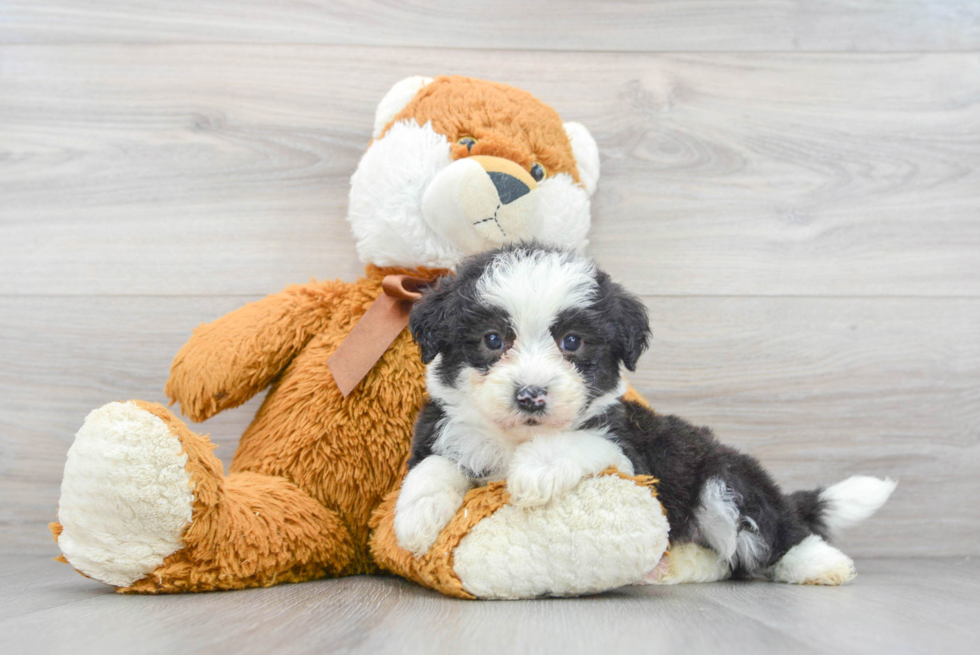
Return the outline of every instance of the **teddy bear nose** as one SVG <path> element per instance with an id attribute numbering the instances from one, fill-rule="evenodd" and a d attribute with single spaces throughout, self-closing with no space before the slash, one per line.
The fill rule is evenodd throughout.
<path id="1" fill-rule="evenodd" d="M 501 205 L 506 205 L 523 196 L 530 192 L 530 188 L 520 180 L 513 176 L 506 173 L 491 170 L 488 174 L 498 193 Z"/>
<path id="2" fill-rule="evenodd" d="M 496 156 L 476 155 L 467 158 L 471 161 L 478 163 L 483 169 L 497 191 L 501 205 L 507 205 L 527 195 L 537 188 L 537 183 L 527 170 L 512 160 Z"/>

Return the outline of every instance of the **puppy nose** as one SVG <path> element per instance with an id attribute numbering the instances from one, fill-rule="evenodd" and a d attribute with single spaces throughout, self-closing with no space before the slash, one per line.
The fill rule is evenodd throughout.
<path id="1" fill-rule="evenodd" d="M 523 411 L 533 413 L 545 410 L 547 399 L 547 393 L 546 389 L 536 386 L 524 386 L 517 391 L 515 398 L 517 404 Z"/>
<path id="2" fill-rule="evenodd" d="M 530 189 L 526 184 L 517 178 L 506 173 L 491 170 L 488 174 L 498 193 L 501 205 L 506 205 L 529 193 Z"/>

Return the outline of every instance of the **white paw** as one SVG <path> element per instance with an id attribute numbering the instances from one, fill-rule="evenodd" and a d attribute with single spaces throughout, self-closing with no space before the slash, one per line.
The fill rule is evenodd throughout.
<path id="1" fill-rule="evenodd" d="M 519 462 L 515 460 L 507 479 L 507 486 L 511 504 L 520 507 L 535 507 L 545 505 L 574 488 L 585 477 L 586 472 L 574 462 L 566 459 L 551 461 L 532 460 Z"/>
<path id="2" fill-rule="evenodd" d="M 674 545 L 655 568 L 646 576 L 644 584 L 676 584 L 710 582 L 728 579 L 731 575 L 731 569 L 727 561 L 714 551 L 694 543 L 687 542 Z"/>
<path id="3" fill-rule="evenodd" d="M 181 533 L 191 520 L 193 497 L 190 476 L 185 469 L 187 458 L 179 439 L 160 418 L 131 402 L 106 404 L 89 414 L 69 450 L 61 490 L 58 519 L 64 528 L 58 539 L 59 548 L 73 567 L 92 578 L 116 586 L 128 586 L 159 566 L 166 557 L 182 547 Z"/>
<path id="4" fill-rule="evenodd" d="M 394 521 L 394 527 L 399 545 L 417 556 L 424 555 L 433 545 L 444 527 L 452 520 L 462 503 L 463 495 L 451 489 L 446 489 L 431 495 L 414 498 L 411 503 L 397 503 Z"/>
<path id="5" fill-rule="evenodd" d="M 398 544 L 418 557 L 429 551 L 443 529 L 452 520 L 462 503 L 471 482 L 448 460 L 437 455 L 426 459 L 410 471 L 403 484 L 395 509 L 394 528 Z"/>
<path id="6" fill-rule="evenodd" d="M 853 561 L 841 551 L 828 544 L 819 536 L 811 535 L 792 548 L 772 567 L 771 574 L 774 581 L 793 584 L 840 586 L 857 576 Z"/>
<path id="7" fill-rule="evenodd" d="M 534 507 L 544 505 L 573 489 L 583 478 L 597 474 L 613 465 L 622 473 L 633 474 L 633 466 L 617 445 L 601 434 L 588 431 L 574 431 L 566 433 L 539 437 L 518 447 L 511 462 L 507 478 L 507 488 L 513 504 L 520 507 Z"/>
<path id="8" fill-rule="evenodd" d="M 638 584 L 645 585 L 676 584 L 676 581 L 671 578 L 671 560 L 669 554 L 665 553 L 658 563 L 656 567 L 647 574 Z"/>

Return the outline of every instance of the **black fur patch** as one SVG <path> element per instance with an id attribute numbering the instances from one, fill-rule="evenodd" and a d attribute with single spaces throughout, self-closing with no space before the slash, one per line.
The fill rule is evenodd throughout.
<path id="1" fill-rule="evenodd" d="M 424 404 L 417 416 L 414 429 L 414 433 L 408 465 L 409 471 L 426 458 L 433 454 L 432 447 L 438 436 L 438 425 L 446 416 L 444 409 L 440 403 L 431 400 Z"/>
<path id="2" fill-rule="evenodd" d="M 518 243 L 464 259 L 455 274 L 440 279 L 412 308 L 409 327 L 422 352 L 423 363 L 429 364 L 437 355 L 443 355 L 439 372 L 440 380 L 447 386 L 453 385 L 461 369 L 467 365 L 485 372 L 500 355 L 500 351 L 490 351 L 482 345 L 483 336 L 495 331 L 511 343 L 516 338 L 506 311 L 482 303 L 476 293 L 478 282 L 498 255 L 509 252 L 565 252 L 559 248 L 543 246 L 533 243 Z M 598 295 L 589 308 L 567 311 L 558 316 L 551 331 L 557 340 L 572 331 L 586 338 L 582 353 L 567 354 L 590 386 L 592 398 L 614 389 L 619 379 L 621 361 L 631 372 L 647 346 L 650 332 L 646 310 L 641 301 L 612 280 L 606 273 L 599 271 L 596 276 Z"/>
<path id="3" fill-rule="evenodd" d="M 421 350 L 423 363 L 429 364 L 438 355 L 443 355 L 440 371 L 440 380 L 449 387 L 453 385 L 460 369 L 467 365 L 485 371 L 500 357 L 500 351 L 490 351 L 483 343 L 483 337 L 490 332 L 497 332 L 506 339 L 514 339 L 508 316 L 500 310 L 481 303 L 476 294 L 477 283 L 497 251 L 486 253 L 463 260 L 455 274 L 443 277 L 427 291 L 411 310 L 409 328 Z"/>
<path id="4" fill-rule="evenodd" d="M 822 535 L 819 502 L 801 503 L 796 500 L 819 492 L 797 492 L 801 495 L 786 496 L 757 460 L 717 441 L 708 428 L 695 426 L 676 416 L 660 416 L 638 403 L 622 401 L 596 422 L 608 425 L 615 439 L 634 466 L 636 473 L 651 475 L 658 479 L 658 497 L 665 509 L 671 528 L 671 540 L 676 543 L 697 540 L 696 513 L 700 506 L 702 490 L 711 478 L 721 479 L 734 494 L 735 503 L 741 516 L 752 520 L 758 528 L 758 534 L 768 546 L 768 559 L 760 563 L 760 569 L 773 564 L 792 547 L 814 532 Z M 745 575 L 756 573 L 738 565 L 733 573 Z"/>
<path id="5" fill-rule="evenodd" d="M 630 371 L 635 371 L 639 358 L 646 350 L 651 332 L 645 306 L 639 298 L 625 290 L 621 285 L 612 281 L 609 275 L 601 271 L 597 275 L 599 292 L 595 307 L 614 328 L 614 334 L 610 340 L 616 355 Z"/>
<path id="6" fill-rule="evenodd" d="M 793 492 L 788 495 L 788 500 L 796 507 L 796 512 L 812 531 L 828 541 L 832 539 L 824 518 L 827 510 L 827 503 L 819 497 L 823 488 L 818 488 L 813 490 L 805 490 Z"/>

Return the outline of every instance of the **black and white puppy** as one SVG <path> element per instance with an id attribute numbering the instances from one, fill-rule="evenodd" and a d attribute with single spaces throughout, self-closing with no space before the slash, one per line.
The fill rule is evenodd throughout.
<path id="1" fill-rule="evenodd" d="M 852 560 L 826 542 L 840 530 L 869 516 L 886 501 L 896 483 L 860 475 L 828 488 L 785 495 L 757 461 L 717 442 L 709 429 L 693 426 L 674 416 L 661 416 L 636 403 L 623 400 L 626 387 L 620 367 L 633 370 L 651 335 L 644 305 L 586 258 L 569 251 L 520 243 L 463 260 L 455 276 L 444 278 L 413 307 L 409 326 L 427 364 L 429 400 L 418 416 L 409 467 L 396 507 L 395 530 L 400 544 L 418 555 L 427 551 L 459 508 L 465 493 L 475 484 L 505 478 L 513 505 L 540 506 L 575 487 L 581 479 L 615 465 L 621 472 L 653 475 L 671 527 L 672 554 L 650 575 L 650 582 L 687 582 L 762 575 L 787 583 L 840 584 L 854 576 Z"/>

